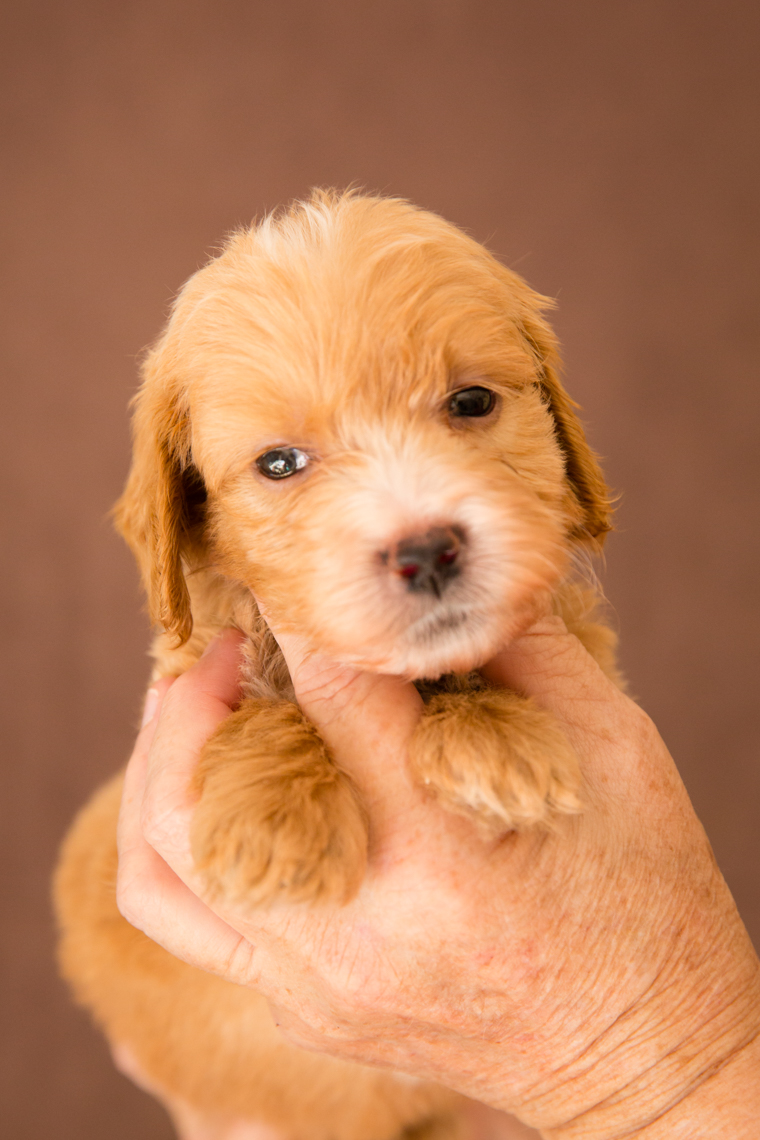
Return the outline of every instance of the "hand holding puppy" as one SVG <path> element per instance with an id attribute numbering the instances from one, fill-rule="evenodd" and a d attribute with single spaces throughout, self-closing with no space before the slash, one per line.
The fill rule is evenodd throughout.
<path id="1" fill-rule="evenodd" d="M 417 690 L 395 678 L 350 670 L 304 654 L 296 640 L 281 638 L 299 703 L 357 787 L 369 814 L 369 865 L 364 883 L 351 904 L 304 907 L 283 903 L 254 911 L 201 901 L 203 886 L 191 858 L 189 782 L 205 740 L 236 703 L 239 643 L 235 634 L 224 634 L 195 667 L 172 684 L 159 683 L 160 709 L 144 727 L 128 769 L 120 827 L 119 906 L 129 921 L 184 961 L 265 993 L 291 1042 L 435 1080 L 522 1118 L 550 1138 L 754 1137 L 760 1113 L 760 983 L 758 962 L 671 759 L 649 719 L 609 681 L 561 623 L 547 618 L 518 639 L 486 667 L 490 681 L 530 695 L 557 718 L 582 762 L 586 807 L 582 816 L 562 818 L 554 832 L 511 834 L 499 841 L 484 840 L 468 820 L 441 810 L 407 774 L 405 750 L 421 713 Z"/>
<path id="2" fill-rule="evenodd" d="M 146 936 L 119 916 L 114 895 L 120 777 L 95 794 L 68 834 L 56 878 L 61 970 L 114 1044 L 128 1050 L 156 1094 L 210 1120 L 240 1121 L 297 1140 L 452 1140 L 460 1105 L 448 1087 L 398 1076 L 399 1069 L 511 1109 L 549 1137 L 668 1136 L 707 1095 L 716 1134 L 715 1091 L 734 1087 L 757 1029 L 758 965 L 672 763 L 647 718 L 619 693 L 614 638 L 584 568 L 611 526 L 610 492 L 560 377 L 557 341 L 544 315 L 551 304 L 456 226 L 398 199 L 316 190 L 309 198 L 236 233 L 180 291 L 163 334 L 145 358 L 135 410 L 133 467 L 115 516 L 140 565 L 153 621 L 155 678 L 180 676 L 141 737 L 128 774 L 121 830 L 120 906 Z M 290 1039 L 349 1058 L 340 1062 L 285 1042 L 262 995 L 268 997 Z M 229 635 L 196 665 L 203 650 L 228 626 L 242 631 L 242 645 Z M 263 619 L 255 598 L 264 604 L 283 646 Z M 562 621 L 524 631 L 546 613 Z"/>

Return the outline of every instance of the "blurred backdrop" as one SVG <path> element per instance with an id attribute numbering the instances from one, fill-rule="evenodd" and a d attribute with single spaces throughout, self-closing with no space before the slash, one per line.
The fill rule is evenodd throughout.
<path id="1" fill-rule="evenodd" d="M 598 0 L 123 0 L 28 0 L 4 5 L 2 378 L 3 736 L 2 793 L 2 1115 L 4 1132 L 16 1140 L 167 1140 L 171 1130 L 161 1111 L 113 1071 L 100 1039 L 70 1002 L 54 971 L 48 882 L 58 843 L 76 807 L 128 755 L 147 672 L 147 631 L 132 561 L 106 519 L 129 465 L 127 401 L 135 385 L 137 356 L 161 328 L 171 296 L 229 229 L 314 186 L 355 184 L 407 197 L 464 227 L 559 304 L 555 323 L 564 345 L 567 380 L 621 502 L 603 576 L 622 636 L 622 656 L 632 687 L 671 747 L 752 935 L 760 940 L 760 789 L 758 683 L 760 525 L 758 254 L 758 5 L 740 0 Z"/>

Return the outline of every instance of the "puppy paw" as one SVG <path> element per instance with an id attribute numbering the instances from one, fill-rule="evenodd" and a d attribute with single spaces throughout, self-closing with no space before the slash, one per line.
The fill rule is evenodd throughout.
<path id="1" fill-rule="evenodd" d="M 484 833 L 495 834 L 540 823 L 549 824 L 558 814 L 573 814 L 582 810 L 579 798 L 580 772 L 575 754 L 553 717 L 529 700 L 507 691 L 490 689 L 462 694 L 438 694 L 431 699 L 413 737 L 410 759 L 415 777 L 427 786 L 448 809 L 475 817 Z"/>
<path id="2" fill-rule="evenodd" d="M 193 856 L 211 891 L 235 901 L 262 905 L 279 898 L 291 901 L 347 901 L 358 891 L 366 866 L 367 822 L 352 783 L 333 765 L 323 741 L 294 704 L 283 701 L 248 700 L 220 726 L 203 750 L 192 788 L 200 798 L 192 821 L 191 838 Z"/>

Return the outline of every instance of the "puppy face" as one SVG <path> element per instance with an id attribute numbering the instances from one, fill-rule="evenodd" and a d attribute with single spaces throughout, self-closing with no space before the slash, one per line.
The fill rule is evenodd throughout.
<path id="1" fill-rule="evenodd" d="M 118 520 L 142 563 L 155 618 L 183 638 L 191 626 L 182 566 L 209 565 L 253 590 L 273 620 L 345 662 L 416 678 L 476 667 L 542 608 L 565 571 L 570 542 L 599 539 L 608 526 L 606 493 L 600 474 L 554 371 L 556 345 L 540 314 L 541 299 L 479 246 L 443 220 L 395 200 L 317 195 L 279 219 L 233 237 L 220 257 L 192 278 L 179 298 L 165 336 L 149 358 L 136 415 L 135 461 Z"/>

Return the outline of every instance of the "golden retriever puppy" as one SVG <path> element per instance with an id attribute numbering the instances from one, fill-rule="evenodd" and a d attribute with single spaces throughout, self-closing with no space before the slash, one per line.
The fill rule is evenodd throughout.
<path id="1" fill-rule="evenodd" d="M 221 254 L 185 284 L 162 338 L 148 355 L 136 404 L 134 463 L 116 519 L 138 558 L 158 634 L 154 647 L 157 676 L 186 670 L 220 628 L 234 624 L 248 636 L 242 702 L 208 742 L 195 775 L 194 857 L 213 892 L 258 907 L 276 898 L 348 900 L 363 881 L 367 839 L 365 813 L 355 791 L 295 702 L 285 663 L 257 607 L 258 598 L 275 627 L 297 632 L 316 649 L 362 669 L 399 674 L 416 681 L 426 705 L 409 756 L 414 776 L 448 809 L 468 815 L 487 835 L 547 824 L 582 805 L 577 760 L 551 716 L 517 693 L 490 688 L 476 671 L 495 651 L 543 611 L 559 612 L 610 674 L 614 674 L 614 635 L 595 619 L 596 596 L 574 578 L 578 550 L 598 546 L 609 527 L 609 500 L 600 470 L 559 380 L 556 342 L 541 313 L 548 303 L 481 246 L 444 220 L 399 200 L 316 192 L 309 200 L 230 237 Z M 113 1042 L 127 1047 L 154 1085 L 204 1111 L 262 1121 L 290 1140 L 388 1140 L 427 1121 L 432 1135 L 452 1109 L 450 1093 L 300 1051 L 281 1041 L 261 998 L 177 962 L 120 918 L 113 899 L 118 781 L 95 797 L 67 840 L 57 886 L 64 972 Z"/>

